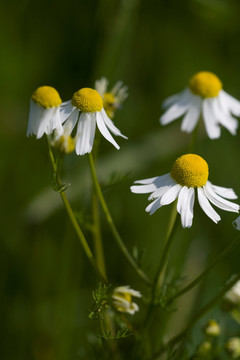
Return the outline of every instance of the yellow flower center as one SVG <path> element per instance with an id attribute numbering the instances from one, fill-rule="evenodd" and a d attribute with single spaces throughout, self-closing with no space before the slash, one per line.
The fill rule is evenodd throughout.
<path id="1" fill-rule="evenodd" d="M 129 302 L 130 304 L 132 301 L 132 299 L 131 294 L 124 292 L 125 293 L 121 292 L 115 292 L 114 295 L 119 297 Z"/>
<path id="2" fill-rule="evenodd" d="M 115 103 L 115 99 L 114 95 L 110 92 L 108 92 L 103 95 L 103 106 L 107 114 L 110 118 L 113 118 L 114 116 L 114 112 L 116 109 Z"/>
<path id="3" fill-rule="evenodd" d="M 189 83 L 189 87 L 192 93 L 196 95 L 200 96 L 204 98 L 209 98 L 218 96 L 219 93 L 222 88 L 222 83 L 218 77 L 214 74 L 210 72 L 204 71 L 200 72 L 199 72 L 190 78 Z"/>
<path id="4" fill-rule="evenodd" d="M 45 108 L 57 107 L 58 106 L 62 103 L 62 101 L 59 94 L 56 89 L 50 86 L 41 86 L 36 89 L 32 95 L 32 100 L 39 105 Z"/>
<path id="5" fill-rule="evenodd" d="M 208 179 L 209 171 L 207 162 L 201 157 L 197 155 L 193 154 L 187 154 L 178 158 L 174 163 L 171 172 L 171 177 L 179 184 L 183 186 L 192 187 L 201 187 L 205 185 Z"/>
<path id="6" fill-rule="evenodd" d="M 99 93 L 95 90 L 90 88 L 83 88 L 74 93 L 74 94 L 72 98 L 72 105 L 74 106 L 83 112 L 95 112 L 100 111 L 103 107 L 103 102 L 102 98 Z"/>

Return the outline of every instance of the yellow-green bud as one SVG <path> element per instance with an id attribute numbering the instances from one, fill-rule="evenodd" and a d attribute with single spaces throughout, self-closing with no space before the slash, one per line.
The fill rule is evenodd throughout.
<path id="1" fill-rule="evenodd" d="M 225 347 L 226 352 L 230 355 L 232 359 L 236 359 L 240 357 L 240 338 L 238 337 L 232 337 L 226 342 Z"/>
<path id="2" fill-rule="evenodd" d="M 211 321 L 210 319 L 206 325 L 205 324 L 204 331 L 207 336 L 209 336 L 216 337 L 220 335 L 221 331 L 220 326 L 215 320 L 211 319 Z"/>

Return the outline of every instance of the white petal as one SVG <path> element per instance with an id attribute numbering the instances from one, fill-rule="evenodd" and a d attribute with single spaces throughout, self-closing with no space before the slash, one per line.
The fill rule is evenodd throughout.
<path id="1" fill-rule="evenodd" d="M 203 188 L 199 187 L 197 188 L 198 196 L 198 201 L 200 206 L 205 213 L 210 218 L 216 223 L 221 219 L 217 212 L 215 211 L 209 202 L 203 190 Z"/>
<path id="2" fill-rule="evenodd" d="M 214 139 L 219 138 L 221 133 L 219 125 L 216 120 L 214 114 L 212 104 L 212 99 L 210 98 L 208 99 L 204 99 L 203 102 L 203 117 L 207 133 L 209 137 L 209 138 Z"/>
<path id="3" fill-rule="evenodd" d="M 172 187 L 176 185 L 176 181 L 172 179 L 173 178 L 169 175 L 171 174 L 167 174 L 167 176 L 161 179 L 161 183 L 159 180 L 157 184 L 157 189 L 149 196 L 148 200 L 151 200 L 155 198 L 159 198 L 161 199 L 164 194 Z"/>
<path id="4" fill-rule="evenodd" d="M 238 197 L 235 193 L 233 189 L 224 187 L 216 186 L 217 185 L 212 185 L 213 188 L 216 193 L 221 196 L 228 199 L 237 199 Z"/>
<path id="5" fill-rule="evenodd" d="M 64 132 L 66 135 L 70 135 L 72 132 L 77 122 L 79 115 L 79 111 L 75 108 L 70 115 L 66 121 L 63 126 Z"/>
<path id="6" fill-rule="evenodd" d="M 54 116 L 55 108 L 50 108 L 48 109 L 43 109 L 42 116 L 39 123 L 38 129 L 36 135 L 37 138 L 41 138 L 43 135 L 45 133 L 49 135 L 53 132 L 51 131 L 52 125 L 52 119 Z"/>
<path id="7" fill-rule="evenodd" d="M 70 115 L 75 108 L 76 110 L 75 106 L 74 108 L 70 99 L 69 101 L 63 102 L 60 106 L 60 115 L 61 123 L 63 123 Z"/>
<path id="8" fill-rule="evenodd" d="M 170 107 L 160 118 L 160 123 L 163 125 L 165 125 L 180 117 L 188 110 L 192 103 L 192 100 L 194 96 L 195 95 L 191 95 L 190 92 L 189 93 L 185 93 L 178 101 L 171 106 Z"/>
<path id="9" fill-rule="evenodd" d="M 189 90 L 190 89 L 186 88 L 184 90 L 179 93 L 173 95 L 165 99 L 162 104 L 162 107 L 165 109 L 170 106 L 181 101 L 182 98 L 186 96 L 186 94 L 189 94 Z"/>
<path id="10" fill-rule="evenodd" d="M 177 210 L 181 215 L 181 221 L 183 228 L 184 228 L 188 227 L 189 229 L 192 225 L 193 215 L 193 208 L 195 197 L 195 193 L 194 188 L 189 188 L 185 186 L 181 188 L 181 190 L 178 197 Z"/>
<path id="11" fill-rule="evenodd" d="M 218 195 L 217 194 L 214 190 L 210 182 L 208 180 L 206 184 L 203 188 L 205 194 L 210 201 L 216 206 L 226 211 L 234 212 L 238 212 L 239 210 L 239 205 L 226 200 Z"/>
<path id="12" fill-rule="evenodd" d="M 165 175 L 150 178 L 141 180 L 137 180 L 133 183 L 144 184 L 150 184 L 154 183 L 156 184 L 156 188 L 159 187 L 166 178 L 169 178 L 170 174 L 168 172 L 167 174 L 163 174 Z"/>
<path id="13" fill-rule="evenodd" d="M 199 119 L 201 111 L 202 100 L 199 96 L 195 96 L 195 98 L 192 103 L 191 106 L 184 117 L 181 125 L 181 129 L 182 131 L 186 131 L 188 133 L 192 132 L 196 126 L 197 123 Z"/>
<path id="14" fill-rule="evenodd" d="M 145 211 L 150 213 L 150 215 L 151 215 L 162 206 L 160 203 L 160 199 L 158 198 L 155 200 L 150 204 L 146 207 Z"/>
<path id="15" fill-rule="evenodd" d="M 129 139 L 126 136 L 121 133 L 121 132 L 108 117 L 104 109 L 103 110 L 102 108 L 101 113 L 104 119 L 104 121 L 109 130 L 115 135 L 120 136 L 126 139 Z"/>
<path id="16" fill-rule="evenodd" d="M 93 145 L 95 132 L 96 124 L 96 119 L 95 121 L 96 114 L 94 113 L 82 113 L 79 120 L 78 125 L 76 139 L 76 151 L 77 155 L 83 155 L 91 152 Z"/>
<path id="17" fill-rule="evenodd" d="M 223 126 L 232 134 L 235 135 L 238 127 L 238 122 L 235 118 L 231 116 L 230 112 L 227 112 L 223 110 L 224 108 L 224 106 L 221 100 L 221 97 L 219 96 L 217 97 L 212 99 L 212 103 L 214 115 L 216 120 Z"/>
<path id="18" fill-rule="evenodd" d="M 96 80 L 95 83 L 95 88 L 99 94 L 103 97 L 103 96 L 105 92 L 106 94 L 109 81 L 104 77 L 103 76 L 100 80 Z"/>
<path id="19" fill-rule="evenodd" d="M 97 125 L 102 135 L 111 143 L 118 149 L 120 149 L 119 145 L 115 141 L 107 128 L 103 118 L 101 112 L 96 112 L 96 117 Z"/>
<path id="20" fill-rule="evenodd" d="M 27 132 L 27 136 L 34 134 L 36 135 L 42 114 L 44 110 L 44 109 L 31 100 L 30 103 L 30 108 L 28 122 Z"/>
<path id="21" fill-rule="evenodd" d="M 240 216 L 232 223 L 234 227 L 238 230 L 240 230 Z"/>
<path id="22" fill-rule="evenodd" d="M 233 115 L 240 116 L 240 101 L 236 99 L 229 94 L 223 90 L 221 90 L 221 96 L 223 100 L 227 105 L 227 106 Z"/>
<path id="23" fill-rule="evenodd" d="M 176 200 L 177 197 L 179 193 L 182 188 L 182 186 L 178 184 L 171 186 L 171 188 L 167 191 L 166 191 L 164 195 L 161 198 L 160 202 L 162 206 L 165 205 L 167 205 L 171 203 Z"/>

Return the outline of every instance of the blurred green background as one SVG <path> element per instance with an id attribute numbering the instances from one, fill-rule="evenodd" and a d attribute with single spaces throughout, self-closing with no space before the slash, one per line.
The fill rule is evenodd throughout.
<path id="1" fill-rule="evenodd" d="M 117 139 L 121 147 L 118 152 L 105 139 L 101 143 L 98 166 L 99 176 L 105 188 L 104 194 L 123 239 L 131 253 L 135 245 L 143 255 L 142 264 L 149 276 L 154 276 L 160 255 L 167 222 L 171 209 L 166 206 L 150 217 L 144 211 L 148 197 L 131 194 L 129 188 L 134 180 L 163 174 L 169 171 L 176 157 L 186 152 L 191 136 L 181 133 L 179 120 L 166 127 L 161 127 L 158 121 L 161 111 L 161 103 L 166 97 L 183 89 L 192 75 L 199 70 L 212 71 L 220 77 L 227 92 L 240 99 L 240 28 L 239 24 L 240 2 L 236 0 L 160 0 L 156 1 L 122 0 L 55 1 L 3 0 L 0 5 L 0 41 L 1 45 L 0 72 L 1 129 L 0 134 L 1 227 L 0 258 L 1 337 L 0 358 L 4 360 L 70 360 L 100 358 L 98 354 L 92 355 L 98 329 L 97 322 L 87 319 L 92 303 L 91 291 L 97 287 L 95 276 L 72 229 L 59 197 L 51 188 L 52 174 L 44 141 L 26 137 L 30 95 L 40 85 L 50 85 L 56 87 L 64 101 L 70 99 L 72 93 L 82 87 L 93 87 L 95 80 L 105 75 L 110 81 L 110 86 L 120 79 L 129 87 L 129 97 L 113 121 L 130 140 Z M 185 276 L 185 284 L 195 277 L 228 243 L 237 234 L 230 224 L 237 216 L 219 211 L 223 220 L 216 226 L 196 205 L 193 227 L 189 230 L 180 230 L 176 236 L 170 261 L 169 277 Z M 211 182 L 220 186 L 233 187 L 240 197 L 239 132 L 234 138 L 223 128 L 221 138 L 214 141 L 208 139 L 202 126 L 195 151 L 209 162 Z M 231 275 L 239 270 L 239 248 L 224 263 L 217 267 L 201 286 L 182 298 L 179 304 L 180 311 L 173 316 L 172 324 L 176 332 L 183 327 L 194 309 L 198 308 L 214 295 Z M 64 181 L 71 184 L 67 192 L 80 219 L 91 220 L 90 196 L 91 182 L 86 156 L 81 157 L 71 154 L 64 161 Z M 146 294 L 146 289 L 137 278 L 117 248 L 102 215 L 102 227 L 107 266 L 110 282 L 114 285 L 128 284 Z M 128 175 L 126 180 L 113 186 L 106 186 L 112 175 Z M 208 315 L 216 318 L 220 314 L 216 308 Z M 92 247 L 91 235 L 85 225 L 84 230 Z M 196 332 L 197 342 L 201 335 Z"/>

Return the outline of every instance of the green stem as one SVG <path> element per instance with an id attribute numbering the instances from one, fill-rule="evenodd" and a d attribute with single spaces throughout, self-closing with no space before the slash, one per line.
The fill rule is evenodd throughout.
<path id="1" fill-rule="evenodd" d="M 157 293 L 161 287 L 163 281 L 166 268 L 165 266 L 167 261 L 170 249 L 179 222 L 179 218 L 177 216 L 177 211 L 176 204 L 175 202 L 173 208 L 169 223 L 168 230 L 166 235 L 165 246 L 163 252 L 157 272 L 154 283 L 155 285 L 155 292 Z"/>
<path id="2" fill-rule="evenodd" d="M 169 222 L 165 240 L 164 242 L 165 246 L 162 255 L 156 275 L 152 290 L 152 296 L 151 301 L 144 323 L 146 325 L 150 322 L 151 316 L 152 313 L 155 305 L 155 301 L 156 297 L 159 293 L 163 282 L 166 269 L 166 267 L 169 251 L 179 222 L 179 218 L 177 221 L 177 211 L 176 202 L 174 202 Z"/>
<path id="3" fill-rule="evenodd" d="M 64 204 L 70 220 L 74 228 L 78 238 L 88 259 L 93 267 L 100 281 L 107 285 L 107 281 L 102 273 L 99 268 L 96 262 L 92 252 L 88 245 L 84 235 L 77 221 L 70 204 L 64 191 L 60 191 L 60 195 Z M 63 187 L 59 174 L 59 169 L 55 160 L 54 157 L 48 138 L 46 137 L 47 141 L 48 151 L 54 173 L 55 178 L 56 177 L 57 184 L 61 190 L 62 186 Z"/>
<path id="4" fill-rule="evenodd" d="M 240 278 L 240 273 L 238 273 L 232 280 L 227 283 L 217 295 L 204 306 L 203 307 L 192 319 L 186 327 L 182 332 L 175 336 L 166 344 L 161 348 L 159 352 L 155 353 L 153 359 L 157 358 L 157 357 L 163 353 L 169 348 L 171 348 L 179 342 L 185 337 L 187 333 L 197 321 L 209 311 L 218 301 L 222 299 L 223 295 L 230 289 L 234 286 L 234 285 Z"/>
<path id="5" fill-rule="evenodd" d="M 236 237 L 226 249 L 222 251 L 218 257 L 204 270 L 197 278 L 188 285 L 182 289 L 168 300 L 166 305 L 168 306 L 169 305 L 177 298 L 190 290 L 200 282 L 204 276 L 208 274 L 212 268 L 213 268 L 221 261 L 227 257 L 238 244 L 240 239 L 240 235 Z"/>
<path id="6" fill-rule="evenodd" d="M 105 216 L 114 237 L 120 249 L 128 261 L 129 263 L 138 275 L 146 284 L 150 286 L 151 285 L 151 281 L 150 280 L 144 272 L 139 268 L 137 264 L 128 251 L 121 238 L 116 228 L 104 198 L 102 192 L 101 188 L 96 175 L 95 167 L 93 158 L 91 153 L 88 155 L 90 168 L 94 186 L 100 203 Z"/>
<path id="7" fill-rule="evenodd" d="M 93 190 L 92 197 L 92 203 L 93 223 L 93 232 L 94 250 L 96 258 L 96 261 L 99 268 L 103 274 L 106 279 L 107 279 L 107 275 L 105 261 L 103 246 L 101 232 L 99 212 L 98 206 L 98 202 L 95 190 Z"/>

